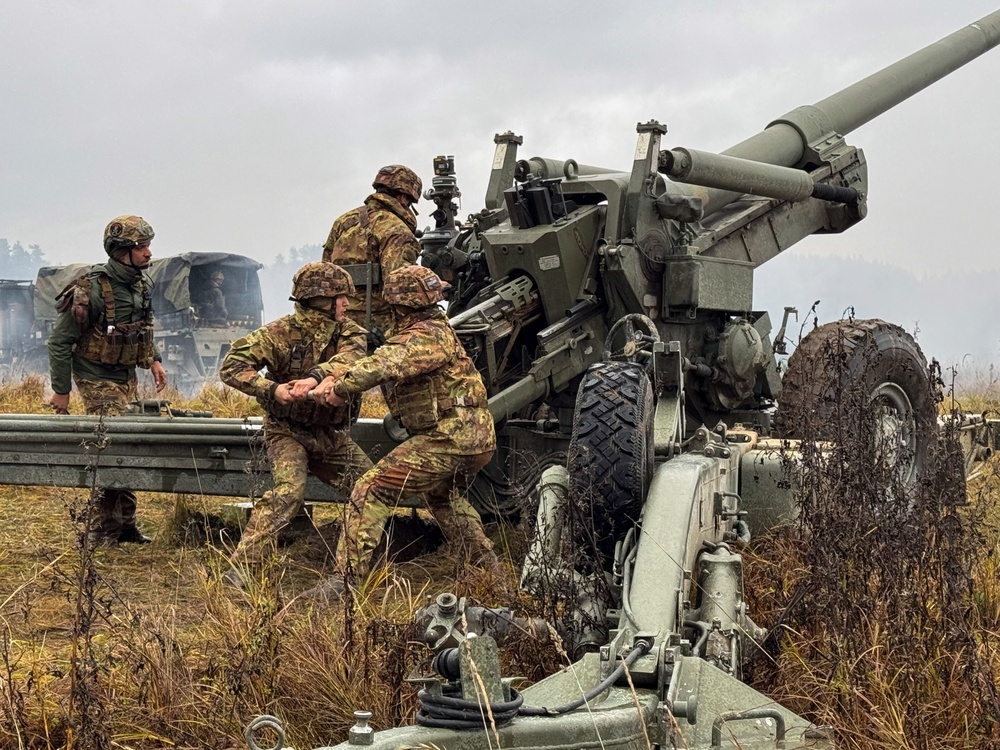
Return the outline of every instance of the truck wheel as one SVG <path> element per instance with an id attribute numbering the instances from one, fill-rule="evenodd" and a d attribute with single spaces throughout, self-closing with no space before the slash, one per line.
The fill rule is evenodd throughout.
<path id="1" fill-rule="evenodd" d="M 571 496 L 590 528 L 594 548 L 607 562 L 612 558 L 615 544 L 639 518 L 653 472 L 653 395 L 650 381 L 641 364 L 613 362 L 596 364 L 590 368 L 584 377 L 577 395 L 572 435 L 568 455 L 568 467 L 571 479 Z"/>
<path id="2" fill-rule="evenodd" d="M 893 453 L 886 458 L 898 465 L 899 478 L 906 485 L 917 479 L 928 456 L 936 432 L 937 396 L 930 380 L 926 360 L 913 338 L 900 327 L 878 319 L 838 321 L 818 327 L 805 337 L 788 361 L 788 369 L 783 379 L 776 424 L 779 434 L 788 438 L 837 439 L 837 412 L 850 402 L 852 384 L 859 384 L 868 405 L 878 405 L 876 431 L 880 443 Z"/>

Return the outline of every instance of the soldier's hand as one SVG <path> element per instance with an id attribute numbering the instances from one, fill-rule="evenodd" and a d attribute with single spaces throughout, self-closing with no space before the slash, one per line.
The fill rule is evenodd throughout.
<path id="1" fill-rule="evenodd" d="M 337 407 L 346 406 L 347 401 L 336 393 L 331 386 L 330 390 L 326 393 L 325 398 L 326 404 L 330 406 Z"/>
<path id="2" fill-rule="evenodd" d="M 314 389 L 317 385 L 317 380 L 311 376 L 306 378 L 289 381 L 287 384 L 291 398 L 294 400 L 302 400 L 308 397 L 309 391 Z"/>
<path id="3" fill-rule="evenodd" d="M 288 383 L 283 383 L 278 385 L 274 392 L 274 399 L 280 404 L 286 405 L 292 403 L 293 399 L 291 395 Z"/>
<path id="4" fill-rule="evenodd" d="M 324 403 L 326 396 L 334 386 L 336 379 L 332 376 L 327 376 L 318 384 L 311 389 L 311 392 L 309 397 L 319 403 Z"/>
<path id="5" fill-rule="evenodd" d="M 155 361 L 150 365 L 150 370 L 154 380 L 156 392 L 160 392 L 167 386 L 167 376 L 164 368 L 161 362 Z"/>
<path id="6" fill-rule="evenodd" d="M 54 393 L 48 403 L 53 407 L 57 414 L 69 414 L 68 407 L 70 399 L 70 394 L 60 394 Z"/>

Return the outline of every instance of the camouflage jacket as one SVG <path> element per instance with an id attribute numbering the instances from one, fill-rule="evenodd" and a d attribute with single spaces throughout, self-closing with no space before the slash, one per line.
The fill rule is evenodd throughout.
<path id="1" fill-rule="evenodd" d="M 441 309 L 434 306 L 399 319 L 386 342 L 371 355 L 354 363 L 334 386 L 335 393 L 346 398 L 382 384 L 390 410 L 412 434 L 427 434 L 439 439 L 442 452 L 471 455 L 493 450 L 496 446 L 495 427 L 488 408 L 487 395 L 482 379 Z M 325 367 L 320 369 L 329 374 L 337 374 Z"/>
<path id="2" fill-rule="evenodd" d="M 109 281 L 114 299 L 116 319 L 122 323 L 138 323 L 144 318 L 153 283 L 149 277 L 113 259 L 109 259 L 108 263 L 95 265 L 83 279 L 90 279 L 89 324 L 80 324 L 70 308 L 58 315 L 48 342 L 51 384 L 55 393 L 65 394 L 71 391 L 71 376 L 90 381 L 109 381 L 125 385 L 136 370 L 134 365 L 107 365 L 82 357 L 77 350 L 77 345 L 92 328 L 104 325 L 106 305 L 101 284 L 92 282 L 93 274 L 103 274 Z M 153 351 L 154 359 L 159 361 L 160 355 L 154 344 Z"/>
<path id="3" fill-rule="evenodd" d="M 371 263 L 380 265 L 380 279 L 400 268 L 415 264 L 421 248 L 414 234 L 416 220 L 411 210 L 405 208 L 390 195 L 376 192 L 364 201 L 370 223 L 367 232 L 360 221 L 360 207 L 347 212 L 335 220 L 324 247 L 323 260 L 347 267 Z M 372 314 L 375 325 L 384 330 L 391 325 L 391 310 L 381 297 L 381 283 L 372 286 Z M 365 325 L 366 290 L 360 277 L 355 273 L 356 294 L 350 297 L 348 315 L 360 325 Z"/>
<path id="4" fill-rule="evenodd" d="M 335 374 L 344 372 L 350 364 L 364 356 L 367 344 L 365 331 L 351 320 L 338 322 L 328 315 L 296 304 L 294 313 L 276 320 L 233 342 L 220 368 L 220 378 L 226 384 L 256 398 L 265 410 L 269 419 L 302 427 L 309 426 L 345 429 L 349 426 L 349 414 L 347 409 L 333 409 L 309 400 L 288 405 L 279 404 L 273 396 L 278 384 L 305 377 L 320 364 L 326 363 L 327 371 Z M 266 368 L 266 376 L 259 372 Z"/>

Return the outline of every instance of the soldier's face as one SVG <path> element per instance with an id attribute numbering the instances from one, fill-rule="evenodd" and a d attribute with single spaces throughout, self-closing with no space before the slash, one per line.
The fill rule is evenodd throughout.
<path id="1" fill-rule="evenodd" d="M 132 265 L 138 268 L 143 269 L 147 268 L 151 261 L 152 254 L 149 242 L 144 242 L 131 249 L 131 261 Z"/>
<path id="2" fill-rule="evenodd" d="M 349 304 L 349 298 L 345 295 L 337 297 L 335 301 L 335 320 L 339 322 L 344 320 L 345 314 Z"/>

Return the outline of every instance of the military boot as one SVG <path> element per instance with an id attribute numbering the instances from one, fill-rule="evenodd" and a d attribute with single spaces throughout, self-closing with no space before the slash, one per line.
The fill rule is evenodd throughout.
<path id="1" fill-rule="evenodd" d="M 505 576 L 507 571 L 500 559 L 492 549 L 483 549 L 475 558 L 470 561 L 473 566 L 489 572 L 496 576 L 501 577 Z"/>
<path id="2" fill-rule="evenodd" d="M 102 548 L 113 548 L 118 546 L 119 542 L 117 536 L 111 535 L 102 532 L 92 531 L 87 533 L 87 544 L 91 549 Z"/>
<path id="3" fill-rule="evenodd" d="M 118 543 L 147 544 L 152 542 L 151 538 L 143 534 L 141 530 L 135 526 L 131 526 L 122 529 L 117 538 Z"/>
<path id="4" fill-rule="evenodd" d="M 221 576 L 221 581 L 228 586 L 237 589 L 246 591 L 247 587 L 247 580 L 242 570 L 235 566 L 230 566 L 228 570 Z"/>
<path id="5" fill-rule="evenodd" d="M 341 601 L 345 598 L 348 588 L 353 586 L 353 580 L 350 576 L 346 578 L 339 574 L 334 574 L 326 579 L 318 585 L 304 591 L 299 596 L 303 598 L 320 600 L 332 603 Z"/>

